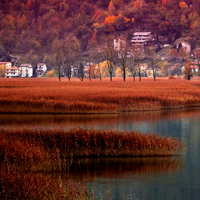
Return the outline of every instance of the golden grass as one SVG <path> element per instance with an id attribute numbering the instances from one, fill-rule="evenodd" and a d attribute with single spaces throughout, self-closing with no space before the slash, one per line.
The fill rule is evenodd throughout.
<path id="1" fill-rule="evenodd" d="M 103 79 L 103 81 L 95 80 L 90 81 L 85 79 L 83 82 L 73 79 L 69 83 L 66 78 L 62 78 L 62 82 L 58 82 L 57 78 L 38 78 L 24 79 L 20 78 L 18 79 L 1 79 L 0 86 L 0 112 L 3 113 L 113 113 L 129 111 L 140 111 L 155 110 L 179 108 L 191 107 L 196 106 L 200 106 L 200 82 L 197 80 L 189 81 L 178 79 L 174 80 L 170 80 L 166 78 L 158 78 L 155 82 L 150 78 L 143 78 L 141 83 L 137 79 L 135 83 L 130 77 L 125 83 L 121 78 L 114 78 L 112 83 L 107 79 Z"/>

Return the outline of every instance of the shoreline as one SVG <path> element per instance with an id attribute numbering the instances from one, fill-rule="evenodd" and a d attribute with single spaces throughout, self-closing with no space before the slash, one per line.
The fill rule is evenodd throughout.
<path id="1" fill-rule="evenodd" d="M 0 110 L 0 114 L 5 114 L 16 115 L 14 114 L 23 115 L 70 115 L 68 116 L 73 115 L 115 115 L 127 113 L 137 113 L 154 112 L 170 111 L 179 110 L 186 110 L 196 108 L 200 108 L 200 105 L 196 106 L 190 106 L 175 108 L 163 108 L 156 110 L 129 110 L 113 112 L 85 112 L 87 113 L 81 112 L 1 112 Z"/>

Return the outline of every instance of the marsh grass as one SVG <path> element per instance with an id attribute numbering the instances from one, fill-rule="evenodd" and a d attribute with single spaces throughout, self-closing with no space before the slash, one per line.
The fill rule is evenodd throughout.
<path id="1" fill-rule="evenodd" d="M 36 170 L 34 166 L 37 166 L 41 170 L 61 170 L 62 166 L 65 167 L 65 159 L 81 157 L 121 157 L 125 156 L 137 157 L 160 156 L 170 156 L 182 154 L 185 150 L 185 142 L 177 138 L 165 137 L 152 133 L 142 133 L 133 131 L 129 132 L 112 130 L 90 130 L 78 128 L 67 130 L 56 129 L 48 130 L 44 130 L 40 129 L 36 130 L 26 129 L 18 129 L 14 130 L 4 129 L 0 130 L 0 150 L 1 165 L 15 164 L 13 166 L 21 165 L 28 169 Z"/>
<path id="2" fill-rule="evenodd" d="M 64 186 L 60 178 L 54 179 L 48 173 L 54 172 L 58 173 L 68 169 L 69 170 L 72 164 L 72 160 L 75 158 L 95 157 L 147 157 L 180 155 L 184 153 L 186 146 L 185 142 L 176 138 L 168 137 L 164 137 L 159 135 L 147 133 L 143 134 L 139 132 L 127 132 L 112 130 L 90 130 L 79 128 L 75 129 L 65 130 L 58 129 L 46 130 L 38 129 L 34 130 L 28 129 L 0 129 L 0 197 L 3 199 L 95 199 L 93 191 L 88 191 L 84 182 L 77 181 L 74 185 L 69 179 Z"/>
<path id="3" fill-rule="evenodd" d="M 125 83 L 120 78 L 114 78 L 112 83 L 106 79 L 101 82 L 97 80 L 92 81 L 86 80 L 83 82 L 78 82 L 72 79 L 72 81 L 68 82 L 64 80 L 60 83 L 56 82 L 56 79 L 50 78 L 43 79 L 40 78 L 36 79 L 11 79 L 13 80 L 2 79 L 0 86 L 0 112 L 3 113 L 114 113 L 132 111 L 142 111 L 180 108 L 200 106 L 200 96 L 199 81 L 195 80 L 190 82 L 179 79 L 171 80 L 162 78 L 158 78 L 155 83 L 152 78 L 144 78 L 142 82 L 134 82 L 129 77 Z"/>

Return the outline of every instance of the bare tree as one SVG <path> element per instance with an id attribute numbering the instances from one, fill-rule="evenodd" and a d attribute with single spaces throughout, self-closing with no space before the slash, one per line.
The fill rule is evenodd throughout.
<path id="1" fill-rule="evenodd" d="M 68 38 L 65 44 L 64 53 L 64 58 L 65 56 L 64 61 L 65 73 L 69 80 L 70 81 L 72 75 L 71 72 L 71 66 L 74 61 L 75 54 L 73 50 L 74 46 L 74 44 L 72 40 Z"/>
<path id="2" fill-rule="evenodd" d="M 129 68 L 129 69 L 131 73 L 134 80 L 135 82 L 136 72 L 136 68 L 135 61 L 133 56 L 132 54 L 129 60 L 129 66 L 128 64 Z"/>
<path id="3" fill-rule="evenodd" d="M 143 49 L 143 47 L 139 47 L 136 45 L 131 47 L 133 48 L 132 49 L 131 54 L 132 54 L 134 59 L 134 63 L 136 66 L 138 72 L 139 80 L 140 82 L 141 80 L 141 66 L 140 64 L 144 58 L 144 52 L 142 51 Z"/>
<path id="4" fill-rule="evenodd" d="M 191 64 L 191 60 L 189 59 L 187 59 L 184 64 L 184 74 L 186 79 L 190 81 L 191 77 L 193 76 Z"/>
<path id="5" fill-rule="evenodd" d="M 150 65 L 152 69 L 154 81 L 156 80 L 157 72 L 157 68 L 155 64 L 157 63 L 158 59 L 157 57 L 156 59 L 155 52 L 155 48 L 151 47 L 147 47 L 145 50 L 146 58 L 150 60 Z"/>
<path id="6" fill-rule="evenodd" d="M 123 74 L 123 79 L 125 82 L 126 78 L 127 63 L 128 59 L 127 60 L 128 52 L 128 47 L 129 49 L 128 41 L 125 41 L 125 43 L 123 47 L 122 45 L 117 53 L 118 55 L 118 59 L 120 60 L 121 66 L 121 70 Z"/>
<path id="7" fill-rule="evenodd" d="M 84 72 L 83 57 L 82 48 L 80 43 L 75 37 L 73 38 L 74 46 L 75 57 L 77 61 L 79 66 L 78 71 L 78 76 L 81 81 L 83 81 L 84 77 Z"/>
<path id="8" fill-rule="evenodd" d="M 63 53 L 61 49 L 59 49 L 55 54 L 55 61 L 58 68 L 58 72 L 59 82 L 61 81 L 61 68 L 63 64 Z"/>
<path id="9" fill-rule="evenodd" d="M 107 48 L 106 46 L 105 51 L 104 53 L 107 64 L 108 72 L 110 77 L 110 81 L 112 81 L 112 77 L 114 66 L 114 59 L 116 55 L 116 53 L 113 46 L 113 40 L 111 39 L 110 38 L 107 42 Z"/>
<path id="10" fill-rule="evenodd" d="M 66 45 L 65 41 L 54 40 L 53 46 L 52 44 L 55 54 L 54 52 L 54 56 L 53 58 L 54 62 L 58 69 L 58 71 L 59 83 L 61 80 L 61 69 L 64 65 L 65 59 L 65 49 Z"/>

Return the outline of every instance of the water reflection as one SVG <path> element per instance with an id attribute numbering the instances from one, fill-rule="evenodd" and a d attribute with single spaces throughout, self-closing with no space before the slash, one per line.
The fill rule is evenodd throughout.
<path id="1" fill-rule="evenodd" d="M 20 126 L 32 128 L 60 128 L 67 129 L 73 127 L 86 127 L 115 129 L 128 131 L 132 130 L 144 132 L 153 132 L 167 136 L 174 136 L 180 138 L 186 138 L 188 142 L 188 151 L 186 157 L 164 158 L 137 158 L 103 159 L 84 159 L 74 160 L 69 170 L 66 169 L 62 176 L 64 182 L 68 177 L 78 181 L 84 177 L 89 181 L 87 183 L 89 188 L 95 186 L 95 192 L 99 199 L 103 199 L 102 192 L 106 186 L 112 195 L 112 199 L 142 199 L 149 200 L 172 199 L 195 200 L 200 199 L 200 168 L 200 109 L 196 109 L 179 110 L 156 112 L 130 113 L 125 113 L 109 115 L 4 115 L 0 115 L 0 126 L 5 127 L 14 128 Z"/>
<path id="2" fill-rule="evenodd" d="M 60 115 L 32 114 L 0 114 L 0 126 L 13 128 L 21 126 L 25 127 L 36 128 L 57 128 L 61 127 L 65 129 L 78 126 L 82 127 L 105 128 L 109 128 L 109 127 L 122 130 L 127 128 L 128 125 L 130 130 L 134 130 L 135 127 L 138 121 L 141 127 L 148 132 L 149 124 L 155 121 L 160 120 L 171 120 L 175 119 L 180 118 L 187 120 L 187 118 L 191 116 L 194 118 L 200 114 L 200 108 L 196 109 L 177 110 L 165 111 L 141 112 L 124 113 L 114 114 L 87 115 Z"/>
<path id="3" fill-rule="evenodd" d="M 142 158 L 137 158 L 123 157 L 121 158 L 85 158 L 70 160 L 70 159 L 66 161 L 67 163 L 66 173 L 67 174 L 63 173 L 63 179 L 67 179 L 69 178 L 75 180 L 81 180 L 85 179 L 88 181 L 97 181 L 97 179 L 110 179 L 108 180 L 115 179 L 134 179 L 134 176 L 139 175 L 146 179 L 149 175 L 170 172 L 175 171 L 179 169 L 183 166 L 184 160 L 180 157 L 158 157 L 148 158 L 150 157 Z"/>

